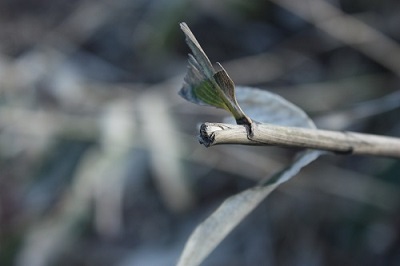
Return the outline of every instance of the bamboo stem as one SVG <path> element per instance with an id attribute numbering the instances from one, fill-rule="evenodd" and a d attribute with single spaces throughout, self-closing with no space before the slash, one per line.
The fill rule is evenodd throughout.
<path id="1" fill-rule="evenodd" d="M 352 132 L 336 131 L 278 126 L 270 124 L 257 124 L 253 123 L 251 129 L 251 134 L 248 134 L 248 127 L 241 125 L 235 125 L 219 123 L 203 123 L 200 129 L 200 142 L 207 147 L 220 144 L 266 145 L 272 145 L 288 147 L 315 149 L 329 151 L 340 154 L 353 154 L 378 156 L 400 158 L 400 138 L 382 136 Z"/>

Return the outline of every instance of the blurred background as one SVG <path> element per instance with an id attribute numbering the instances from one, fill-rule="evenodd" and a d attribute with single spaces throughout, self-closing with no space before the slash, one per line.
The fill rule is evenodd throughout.
<path id="1" fill-rule="evenodd" d="M 294 151 L 283 148 L 227 146 L 205 148 L 197 142 L 198 124 L 202 122 L 219 122 L 228 114 L 215 108 L 201 107 L 184 101 L 177 94 L 183 82 L 188 51 L 178 22 L 186 21 L 213 62 L 221 62 L 236 83 L 269 90 L 282 96 L 304 109 L 322 129 L 347 130 L 400 137 L 400 2 L 394 0 L 374 1 L 281 0 L 263 1 L 230 0 L 216 1 L 160 0 L 86 0 L 78 1 L 56 0 L 2 0 L 0 6 L 0 265 L 40 266 L 45 265 L 174 265 L 191 231 L 229 196 L 255 185 L 258 180 L 279 170 L 292 159 Z M 207 259 L 204 265 L 400 265 L 400 162 L 393 159 L 356 156 L 324 156 L 306 168 L 297 176 L 277 190 L 240 224 Z"/>

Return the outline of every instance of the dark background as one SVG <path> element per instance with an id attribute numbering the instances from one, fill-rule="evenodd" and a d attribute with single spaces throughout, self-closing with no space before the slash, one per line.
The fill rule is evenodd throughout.
<path id="1" fill-rule="evenodd" d="M 255 185 L 256 181 L 276 171 L 291 160 L 294 151 L 280 148 L 224 146 L 207 149 L 197 143 L 197 124 L 204 121 L 217 122 L 228 114 L 214 108 L 202 107 L 186 102 L 177 95 L 183 81 L 188 50 L 178 24 L 183 21 L 189 25 L 211 60 L 223 64 L 235 83 L 267 89 L 285 97 L 305 110 L 321 128 L 400 136 L 400 46 L 400 3 L 396 1 L 328 1 L 329 5 L 320 5 L 321 1 L 263 1 L 229 0 L 220 1 L 146 0 L 128 1 L 2 0 L 0 7 L 0 265 L 174 265 L 191 231 L 229 196 Z M 213 252 L 203 265 L 400 265 L 400 162 L 393 159 L 356 156 L 325 156 L 304 169 L 300 174 L 272 194 Z"/>

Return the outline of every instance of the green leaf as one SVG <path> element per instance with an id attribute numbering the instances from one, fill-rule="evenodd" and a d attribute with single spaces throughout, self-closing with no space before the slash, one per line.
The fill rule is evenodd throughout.
<path id="1" fill-rule="evenodd" d="M 220 64 L 221 70 L 215 71 L 210 61 L 186 23 L 181 23 L 180 25 L 182 30 L 186 36 L 186 41 L 191 50 L 193 55 L 189 54 L 188 64 L 188 70 L 184 80 L 185 81 L 183 86 L 179 93 L 182 97 L 191 102 L 202 105 L 208 105 L 227 110 L 233 115 L 237 123 L 250 125 L 252 121 L 241 109 L 237 102 L 235 95 L 235 86 L 232 80 Z"/>

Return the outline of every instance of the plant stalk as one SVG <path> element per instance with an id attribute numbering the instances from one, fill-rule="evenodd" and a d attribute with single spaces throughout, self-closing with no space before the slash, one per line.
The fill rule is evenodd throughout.
<path id="1" fill-rule="evenodd" d="M 248 133 L 248 129 L 243 125 L 236 125 L 220 123 L 203 123 L 200 129 L 200 142 L 207 147 L 222 144 L 264 145 L 273 145 L 286 147 L 315 149 L 333 152 L 339 154 L 351 154 L 379 156 L 385 157 L 400 158 L 400 138 L 391 137 L 343 131 L 333 131 L 292 127 L 279 126 L 270 124 L 257 124 L 253 123 L 251 128 L 252 132 L 251 137 Z"/>

